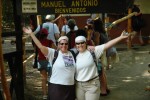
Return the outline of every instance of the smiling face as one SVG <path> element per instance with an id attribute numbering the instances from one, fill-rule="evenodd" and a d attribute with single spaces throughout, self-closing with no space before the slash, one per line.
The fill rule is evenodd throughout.
<path id="1" fill-rule="evenodd" d="M 86 42 L 84 41 L 79 41 L 77 42 L 76 43 L 76 48 L 77 48 L 79 52 L 84 52 L 86 49 Z"/>
<path id="2" fill-rule="evenodd" d="M 59 43 L 58 45 L 60 50 L 63 52 L 61 53 L 66 53 L 68 50 L 68 41 L 64 39 L 62 39 Z"/>

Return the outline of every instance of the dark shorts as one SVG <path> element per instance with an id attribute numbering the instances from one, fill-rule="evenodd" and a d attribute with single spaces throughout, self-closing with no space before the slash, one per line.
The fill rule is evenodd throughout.
<path id="1" fill-rule="evenodd" d="M 114 47 L 109 48 L 106 52 L 106 56 L 108 57 L 112 56 L 117 53 L 116 48 Z"/>
<path id="2" fill-rule="evenodd" d="M 49 83 L 48 86 L 48 100 L 75 100 L 75 85 L 62 85 Z"/>
<path id="3" fill-rule="evenodd" d="M 38 69 L 39 71 L 44 70 L 46 70 L 47 72 L 47 70 L 50 65 L 48 61 L 46 60 L 38 60 L 39 65 L 38 63 Z"/>

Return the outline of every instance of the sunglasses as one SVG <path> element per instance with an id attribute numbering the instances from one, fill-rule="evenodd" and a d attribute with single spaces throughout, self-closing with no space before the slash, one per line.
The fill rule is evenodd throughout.
<path id="1" fill-rule="evenodd" d="M 76 43 L 76 45 L 84 44 L 86 42 L 78 42 L 80 43 Z"/>
<path id="2" fill-rule="evenodd" d="M 60 43 L 60 45 L 68 45 L 68 43 Z"/>

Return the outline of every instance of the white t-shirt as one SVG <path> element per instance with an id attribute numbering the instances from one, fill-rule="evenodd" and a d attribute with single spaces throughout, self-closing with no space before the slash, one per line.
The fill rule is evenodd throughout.
<path id="1" fill-rule="evenodd" d="M 72 54 L 69 50 L 68 53 L 64 53 L 64 54 L 60 51 L 59 50 L 58 56 L 54 64 L 53 65 L 52 70 L 52 74 L 50 79 L 50 83 L 65 85 L 74 85 L 75 69 L 76 65 L 75 67 L 75 62 Z M 48 48 L 48 53 L 47 57 L 49 60 L 52 65 L 52 61 L 54 57 L 54 54 L 55 50 L 51 48 Z"/>
<path id="2" fill-rule="evenodd" d="M 49 33 L 47 37 L 47 39 L 52 40 L 56 45 L 56 40 L 54 34 L 60 34 L 59 28 L 58 27 L 55 23 L 47 22 L 45 23 L 43 23 L 42 27 L 48 29 L 48 33 Z M 40 30 L 40 24 L 34 32 L 35 34 L 39 32 Z"/>
<path id="3" fill-rule="evenodd" d="M 94 61 L 93 58 L 92 53 L 91 55 L 90 51 L 86 50 L 85 52 L 81 53 L 78 54 L 76 58 L 76 75 L 75 77 L 77 81 L 87 81 L 97 76 L 98 76 L 98 71 Z M 97 61 L 103 53 L 104 49 L 104 43 L 103 45 L 97 46 L 95 46 L 95 51 L 94 51 Z"/>
<path id="4" fill-rule="evenodd" d="M 62 30 L 61 31 L 66 33 L 66 35 L 69 31 L 70 33 L 70 29 L 68 25 L 63 25 Z M 78 30 L 78 27 L 76 26 L 75 25 L 74 30 Z"/>

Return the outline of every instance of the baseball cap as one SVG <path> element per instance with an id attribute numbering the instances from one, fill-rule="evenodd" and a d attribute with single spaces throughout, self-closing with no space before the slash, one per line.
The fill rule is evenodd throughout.
<path id="1" fill-rule="evenodd" d="M 50 21 L 55 19 L 55 15 L 51 14 L 53 15 L 46 15 L 45 19 L 47 20 L 51 20 Z"/>

